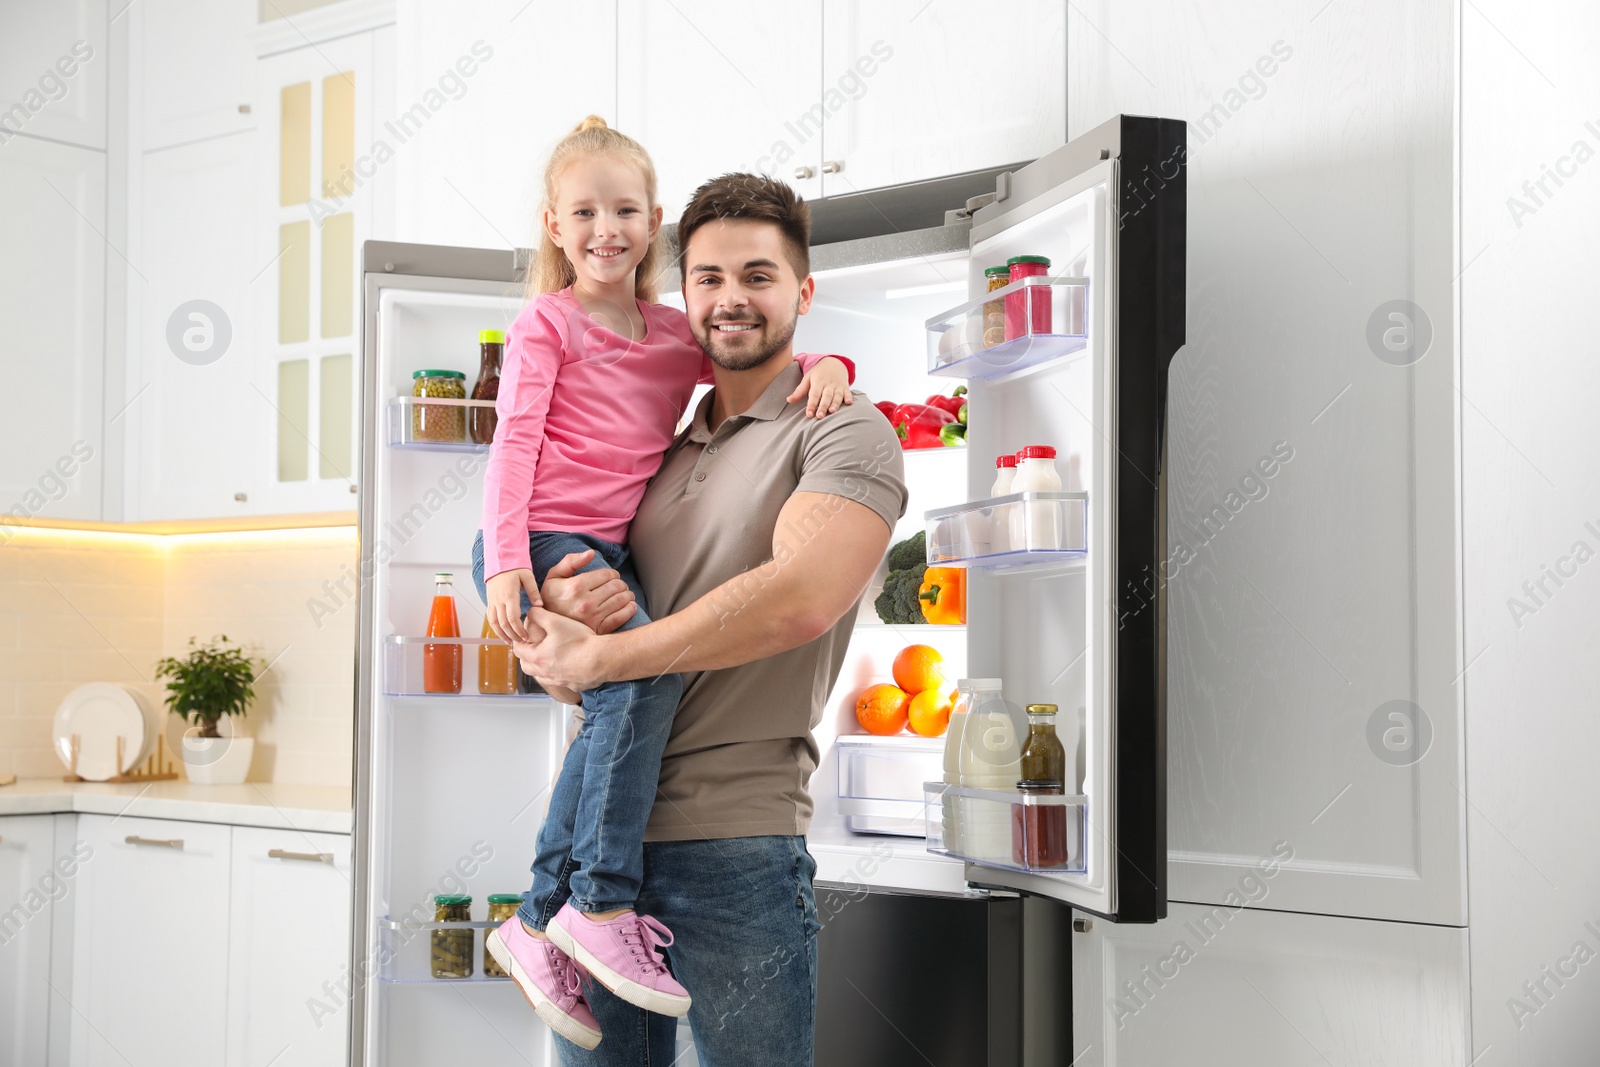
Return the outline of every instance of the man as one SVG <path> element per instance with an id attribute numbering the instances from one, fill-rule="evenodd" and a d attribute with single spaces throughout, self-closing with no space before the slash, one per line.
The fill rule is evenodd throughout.
<path id="1" fill-rule="evenodd" d="M 818 924 L 811 885 L 815 867 L 803 841 L 813 808 L 806 787 L 819 755 L 811 733 L 842 664 L 860 596 L 879 565 L 906 502 L 901 452 L 891 427 L 870 403 L 855 403 L 820 421 L 786 401 L 801 377 L 793 356 L 794 325 L 811 304 L 808 209 L 785 184 L 736 173 L 698 189 L 678 225 L 684 292 L 691 328 L 715 365 L 715 386 L 669 450 L 632 523 L 630 545 L 655 623 L 598 637 L 593 628 L 627 610 L 602 571 L 578 576 L 580 597 L 550 589 L 545 600 L 585 621 L 534 608 L 529 619 L 545 636 L 516 650 L 531 675 L 578 691 L 605 681 L 683 674 L 684 692 L 666 751 L 645 842 L 643 887 L 636 907 L 675 932 L 671 969 L 693 998 L 689 1018 L 704 1067 L 811 1065 Z M 584 989 L 603 1038 L 591 1052 L 558 1038 L 565 1066 L 672 1063 L 675 1020 L 645 1012 L 592 983 Z"/>

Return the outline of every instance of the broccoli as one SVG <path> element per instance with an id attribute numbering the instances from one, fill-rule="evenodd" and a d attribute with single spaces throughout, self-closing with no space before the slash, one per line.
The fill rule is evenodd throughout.
<path id="1" fill-rule="evenodd" d="M 888 567 L 891 572 L 917 568 L 920 580 L 921 571 L 927 564 L 925 533 L 920 530 L 917 534 L 893 546 L 888 554 Z"/>
<path id="2" fill-rule="evenodd" d="M 918 596 L 926 568 L 920 565 L 906 569 L 891 571 L 885 580 L 882 591 L 873 604 L 882 622 L 899 625 L 919 623 L 924 621 Z"/>

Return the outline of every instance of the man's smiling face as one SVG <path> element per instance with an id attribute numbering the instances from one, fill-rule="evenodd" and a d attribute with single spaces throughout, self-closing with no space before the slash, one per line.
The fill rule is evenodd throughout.
<path id="1" fill-rule="evenodd" d="M 815 284 L 809 276 L 800 279 L 786 254 L 780 229 L 770 222 L 744 219 L 723 219 L 696 228 L 683 259 L 686 309 L 693 335 L 714 363 L 726 370 L 741 371 L 757 367 L 790 348 L 798 317 L 808 312 Z"/>

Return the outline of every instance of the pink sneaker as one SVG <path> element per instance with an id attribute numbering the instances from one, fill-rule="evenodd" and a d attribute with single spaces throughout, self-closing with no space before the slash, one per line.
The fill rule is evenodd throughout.
<path id="1" fill-rule="evenodd" d="M 618 997 L 653 1012 L 669 1016 L 686 1016 L 692 1003 L 686 989 L 671 976 L 658 950 L 673 943 L 672 933 L 656 919 L 632 913 L 602 922 L 591 919 L 568 904 L 563 905 L 546 929 L 550 939 Z"/>
<path id="2" fill-rule="evenodd" d="M 601 1031 L 581 992 L 582 980 L 586 973 L 572 958 L 549 940 L 540 940 L 528 934 L 518 916 L 513 916 L 499 927 L 490 931 L 485 939 L 488 950 L 499 965 L 517 983 L 540 1018 L 561 1036 L 586 1049 L 594 1049 L 601 1041 Z"/>

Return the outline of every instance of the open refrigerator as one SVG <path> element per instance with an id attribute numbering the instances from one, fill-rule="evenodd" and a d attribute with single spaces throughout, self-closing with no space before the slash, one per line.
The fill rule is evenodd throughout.
<path id="1" fill-rule="evenodd" d="M 927 530 L 931 563 L 968 568 L 966 625 L 890 625 L 878 621 L 867 589 L 844 666 L 815 733 L 823 757 L 810 785 L 817 807 L 808 841 L 823 888 L 970 899 L 1034 894 L 1116 921 L 1152 922 L 1166 915 L 1163 435 L 1167 369 L 1184 333 L 1184 123 L 1120 116 L 1000 179 L 995 202 L 943 224 L 813 247 L 816 299 L 797 329 L 796 350 L 845 353 L 857 361 L 857 387 L 874 400 L 916 401 L 960 382 L 969 388 L 968 445 L 905 453 L 910 503 L 893 540 Z M 364 408 L 353 945 L 352 1063 L 406 1066 L 447 1062 L 555 1064 L 550 1036 L 510 981 L 482 973 L 485 896 L 526 890 L 537 831 L 568 733 L 568 709 L 541 695 L 479 695 L 476 671 L 482 610 L 469 579 L 486 446 L 417 438 L 411 373 L 441 367 L 476 376 L 478 330 L 507 329 L 521 308 L 526 253 L 369 242 L 363 249 Z M 1068 858 L 1047 867 L 1011 857 L 972 857 L 941 836 L 937 743 L 908 736 L 865 739 L 853 715 L 857 693 L 889 678 L 893 655 L 910 642 L 934 645 L 951 676 L 1001 678 L 1007 702 L 1058 704 L 1071 781 L 1060 800 L 1075 829 Z M 423 693 L 424 629 L 437 571 L 454 572 L 463 646 L 461 695 Z M 1032 444 L 1055 445 L 1064 486 L 1059 494 L 986 500 L 997 454 Z M 1003 516 L 1049 508 L 1062 534 L 1046 544 L 997 544 L 980 536 Z M 1051 272 L 990 294 L 982 270 L 1018 254 L 1049 257 Z M 470 978 L 433 978 L 433 947 L 442 934 L 472 945 Z M 470 920 L 436 925 L 432 897 L 453 891 L 474 896 Z M 962 799 L 1012 818 L 1015 795 L 977 793 Z M 1020 314 L 1010 340 L 985 331 L 1003 305 Z M 674 279 L 662 299 L 677 302 Z"/>

